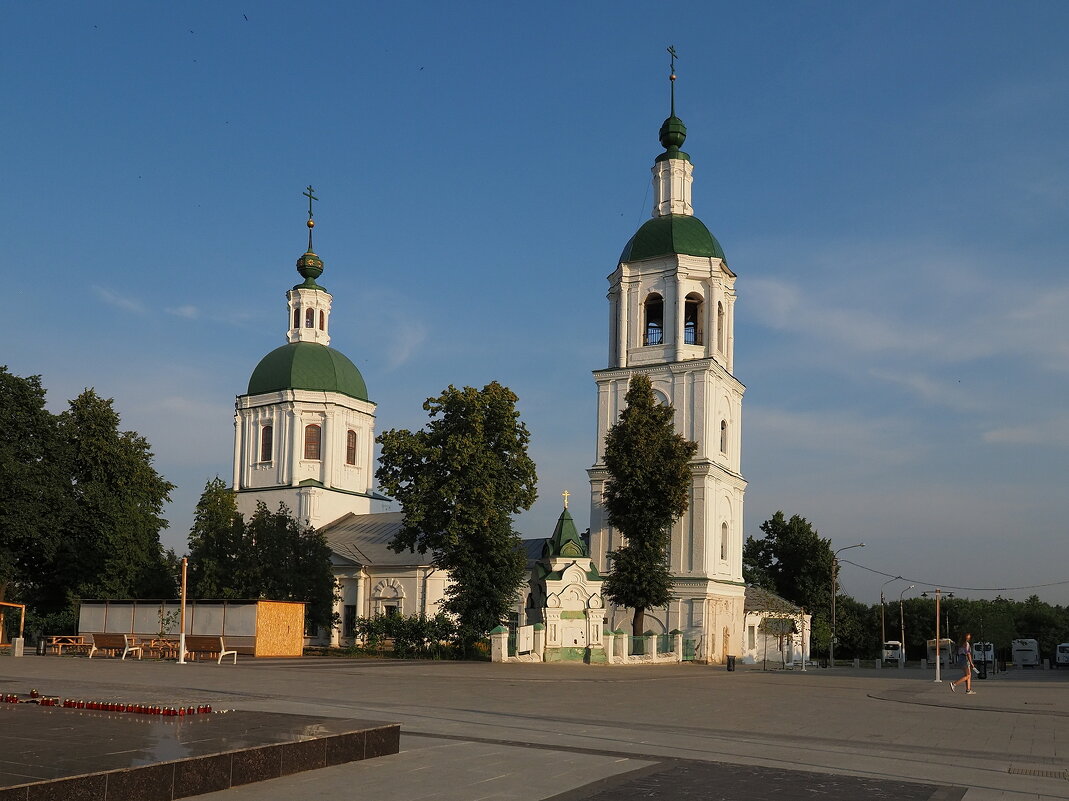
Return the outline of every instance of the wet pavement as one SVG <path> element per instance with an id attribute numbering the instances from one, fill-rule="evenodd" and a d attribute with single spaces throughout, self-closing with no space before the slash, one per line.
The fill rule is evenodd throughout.
<path id="1" fill-rule="evenodd" d="M 46 707 L 31 702 L 0 705 L 0 801 L 64 801 L 69 798 L 90 801 L 144 801 L 179 798 L 319 768 L 398 752 L 399 726 L 368 721 L 266 712 L 232 711 L 169 717 L 128 712 Z"/>

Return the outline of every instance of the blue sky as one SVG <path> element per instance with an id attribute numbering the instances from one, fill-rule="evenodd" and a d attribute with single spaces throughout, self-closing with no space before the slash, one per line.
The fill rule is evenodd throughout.
<path id="1" fill-rule="evenodd" d="M 447 386 L 505 382 L 519 395 L 540 477 L 540 500 L 516 525 L 525 536 L 548 536 L 567 488 L 579 527 L 587 525 L 586 473 L 594 457 L 594 370 L 607 365 L 607 281 L 623 245 L 650 213 L 649 172 L 667 105 L 667 44 L 679 51 L 677 110 L 688 126 L 696 211 L 720 241 L 738 278 L 735 374 L 746 384 L 743 438 L 747 534 L 778 509 L 805 516 L 838 547 L 865 540 L 851 561 L 930 586 L 1011 587 L 1069 581 L 1064 497 L 1069 455 L 1069 225 L 1069 56 L 1064 45 L 1069 5 L 1058 2 L 652 4 L 648 3 L 182 3 L 115 3 L 9 4 L 4 11 L 3 219 L 10 333 L 0 361 L 19 374 L 42 374 L 54 410 L 89 385 L 114 400 L 125 425 L 149 437 L 161 472 L 177 485 L 164 542 L 181 550 L 203 483 L 231 471 L 233 403 L 259 358 L 285 340 L 285 290 L 297 281 L 293 261 L 305 249 L 305 185 L 318 190 L 316 245 L 334 301 L 331 342 L 359 365 L 378 408 L 378 429 L 423 426 L 422 401 Z M 842 585 L 862 601 L 877 601 L 883 577 L 845 564 Z M 1069 584 L 1002 594 L 1069 603 Z"/>

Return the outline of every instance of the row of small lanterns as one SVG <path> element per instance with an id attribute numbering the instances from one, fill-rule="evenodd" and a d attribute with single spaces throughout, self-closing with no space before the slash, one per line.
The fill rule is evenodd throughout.
<path id="1" fill-rule="evenodd" d="M 9 693 L 0 696 L 0 701 L 7 703 L 36 703 L 40 706 L 109 711 L 165 716 L 188 716 L 213 713 L 211 704 L 202 704 L 197 706 L 179 707 L 144 704 L 139 704 L 105 701 L 98 701 L 67 698 L 62 700 L 58 697 L 42 697 L 37 690 L 31 690 L 29 701 L 24 701 L 16 694 Z"/>

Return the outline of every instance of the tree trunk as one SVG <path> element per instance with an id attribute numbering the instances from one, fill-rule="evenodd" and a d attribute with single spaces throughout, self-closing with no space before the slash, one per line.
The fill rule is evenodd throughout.
<path id="1" fill-rule="evenodd" d="M 633 636 L 638 637 L 642 636 L 644 633 L 643 629 L 644 621 L 644 607 L 640 607 L 635 609 L 633 620 Z"/>

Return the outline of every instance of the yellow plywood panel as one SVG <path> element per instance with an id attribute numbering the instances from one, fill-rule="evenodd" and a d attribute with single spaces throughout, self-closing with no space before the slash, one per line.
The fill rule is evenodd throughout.
<path id="1" fill-rule="evenodd" d="M 294 657 L 303 655 L 304 635 L 304 620 L 305 604 L 296 602 L 259 601 L 257 607 L 255 657 Z"/>

